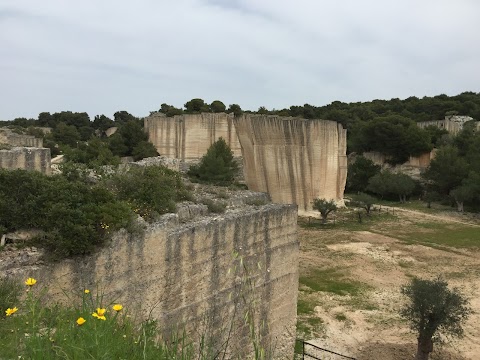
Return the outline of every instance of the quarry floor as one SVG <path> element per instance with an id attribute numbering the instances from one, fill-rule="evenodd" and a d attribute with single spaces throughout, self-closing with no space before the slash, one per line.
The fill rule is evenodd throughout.
<path id="1" fill-rule="evenodd" d="M 432 211 L 426 215 L 423 211 L 408 210 L 392 213 L 392 209 L 383 207 L 382 213 L 377 211 L 360 225 L 353 213 L 338 213 L 334 224 L 321 225 L 319 220 L 299 218 L 300 262 L 300 282 L 297 335 L 319 346 L 362 360 L 400 360 L 413 359 L 416 351 L 416 335 L 410 331 L 408 325 L 397 313 L 405 300 L 399 289 L 413 276 L 428 278 L 440 275 L 447 280 L 450 285 L 458 287 L 469 299 L 474 312 L 465 325 L 465 336 L 460 339 L 444 339 L 444 345 L 435 345 L 431 359 L 457 360 L 480 359 L 480 219 L 441 211 Z M 328 356 L 321 359 L 342 359 Z"/>

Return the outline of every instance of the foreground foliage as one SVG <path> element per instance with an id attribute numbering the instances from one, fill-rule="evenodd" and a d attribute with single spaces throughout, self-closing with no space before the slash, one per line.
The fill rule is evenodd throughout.
<path id="1" fill-rule="evenodd" d="M 48 289 L 31 277 L 24 284 L 26 291 L 22 296 L 17 295 L 4 298 L 2 295 L 11 282 L 4 279 L 0 280 L 0 321 L 1 357 L 7 359 L 21 358 L 30 359 L 106 359 L 110 360 L 125 359 L 149 359 L 153 360 L 174 359 L 196 359 L 205 360 L 214 358 L 211 349 L 188 340 L 184 334 L 170 336 L 168 343 L 163 341 L 157 321 L 149 320 L 138 322 L 133 320 L 139 316 L 130 312 L 121 304 L 106 301 L 103 296 L 88 289 L 79 289 L 78 293 L 69 295 L 72 303 L 68 306 L 58 304 L 50 305 L 45 304 Z M 8 305 L 2 305 L 7 298 Z"/>

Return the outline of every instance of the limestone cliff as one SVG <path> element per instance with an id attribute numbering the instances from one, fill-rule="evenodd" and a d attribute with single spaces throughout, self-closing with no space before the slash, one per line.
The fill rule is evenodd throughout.
<path id="1" fill-rule="evenodd" d="M 14 169 L 33 170 L 41 172 L 45 174 L 51 174 L 51 160 L 50 149 L 45 148 L 19 147 L 15 147 L 9 150 L 0 150 L 0 169 Z"/>
<path id="2" fill-rule="evenodd" d="M 347 166 L 346 147 L 346 130 L 336 122 L 324 120 L 311 120 L 262 115 L 244 115 L 234 119 L 243 154 L 245 180 L 251 190 L 269 192 L 273 202 L 297 204 L 300 212 L 312 210 L 312 200 L 317 197 L 342 201 L 345 187 Z"/>
<path id="3" fill-rule="evenodd" d="M 208 113 L 177 115 L 173 117 L 167 117 L 160 113 L 155 113 L 144 119 L 144 126 L 149 135 L 149 139 L 155 146 L 160 155 L 183 160 L 192 160 L 201 158 L 206 152 L 210 145 L 221 137 L 223 137 L 232 150 L 235 156 L 240 156 L 241 152 L 240 145 L 233 124 L 233 114 L 219 113 Z"/>
<path id="4" fill-rule="evenodd" d="M 275 348 L 275 359 L 292 359 L 295 336 L 298 278 L 298 243 L 296 231 L 297 212 L 295 206 L 271 204 L 266 206 L 235 211 L 216 217 L 182 225 L 175 214 L 165 215 L 163 223 L 158 223 L 148 228 L 145 235 L 131 236 L 125 233 L 116 234 L 110 245 L 94 256 L 65 261 L 23 275 L 36 277 L 41 282 L 49 285 L 53 298 L 59 299 L 68 294 L 81 294 L 84 288 L 94 289 L 99 288 L 105 291 L 105 299 L 114 300 L 121 303 L 132 313 L 157 319 L 167 335 L 171 331 L 185 327 L 190 336 L 206 334 L 214 336 L 220 345 L 229 333 L 229 326 L 233 324 L 233 334 L 229 344 L 229 353 L 235 353 L 240 358 L 250 358 L 252 341 L 243 317 L 252 304 L 257 332 L 265 348 Z"/>

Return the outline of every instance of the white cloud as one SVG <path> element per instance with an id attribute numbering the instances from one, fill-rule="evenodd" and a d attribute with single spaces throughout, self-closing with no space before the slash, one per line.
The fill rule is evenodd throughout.
<path id="1" fill-rule="evenodd" d="M 480 26 L 475 17 L 480 11 L 480 4 L 473 0 L 446 1 L 420 0 L 396 0 L 387 2 L 344 0 L 340 1 L 296 0 L 140 0 L 133 2 L 111 0 L 71 2 L 59 0 L 32 1 L 4 0 L 0 6 L 0 92 L 3 106 L 0 110 L 0 118 L 7 119 L 19 116 L 35 117 L 41 111 L 87 111 L 92 116 L 102 113 L 109 115 L 123 108 L 141 117 L 164 102 L 180 106 L 193 97 L 201 97 L 208 101 L 216 99 L 254 109 L 262 105 L 272 109 L 307 103 L 322 105 L 332 101 L 364 101 L 381 98 L 433 95 L 441 93 L 454 94 L 464 91 L 479 91 L 480 75 L 476 68 L 480 60 L 480 51 L 477 46 Z"/>

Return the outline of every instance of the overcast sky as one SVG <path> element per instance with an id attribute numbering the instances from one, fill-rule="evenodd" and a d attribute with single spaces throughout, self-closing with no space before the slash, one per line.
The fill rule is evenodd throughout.
<path id="1" fill-rule="evenodd" d="M 218 99 L 226 104 L 237 103 L 245 109 L 256 109 L 260 106 L 277 109 L 307 103 L 318 106 L 337 100 L 346 102 L 382 99 L 431 96 L 440 94 L 455 95 L 465 91 L 480 92 L 480 0 L 329 0 L 85 0 L 77 1 L 55 0 L 0 0 L 0 120 L 36 116 L 43 111 L 87 111 L 92 118 L 96 113 L 111 116 L 115 111 L 126 110 L 137 116 L 145 116 L 165 102 L 180 107 L 189 100 L 198 96 L 208 102 Z"/>

